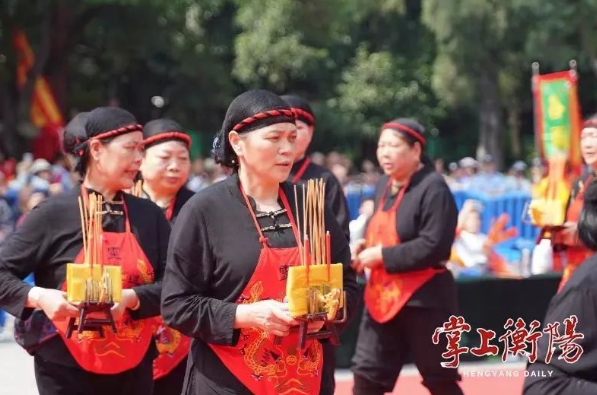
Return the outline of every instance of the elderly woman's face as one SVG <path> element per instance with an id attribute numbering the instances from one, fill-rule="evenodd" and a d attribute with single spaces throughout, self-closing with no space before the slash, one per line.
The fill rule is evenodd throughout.
<path id="1" fill-rule="evenodd" d="M 103 183 L 110 184 L 105 186 L 115 190 L 130 189 L 134 184 L 134 180 L 140 168 L 143 156 L 143 136 L 141 131 L 136 131 L 121 135 L 116 137 L 108 143 L 92 140 L 90 143 L 90 153 L 92 157 L 96 162 L 96 167 Z"/>
<path id="2" fill-rule="evenodd" d="M 154 145 L 146 149 L 141 168 L 144 180 L 155 190 L 173 195 L 177 193 L 182 186 L 187 182 L 191 167 L 188 149 L 184 143 L 179 141 L 168 141 Z"/>
<path id="3" fill-rule="evenodd" d="M 592 167 L 597 166 L 597 128 L 591 127 L 586 127 L 581 132 L 581 153 L 586 164 Z"/>
<path id="4" fill-rule="evenodd" d="M 377 154 L 378 161 L 385 174 L 393 178 L 400 179 L 407 175 L 412 171 L 413 167 L 420 162 L 421 148 L 417 143 L 412 147 L 404 140 L 398 132 L 392 129 L 384 129 L 381 133 L 378 143 Z"/>
<path id="5" fill-rule="evenodd" d="M 297 129 L 295 124 L 286 122 L 275 124 L 240 135 L 235 132 L 231 132 L 229 137 L 231 145 L 239 158 L 241 167 L 245 166 L 245 171 L 261 179 L 267 183 L 280 183 L 285 181 L 289 175 L 295 158 L 297 133 Z"/>

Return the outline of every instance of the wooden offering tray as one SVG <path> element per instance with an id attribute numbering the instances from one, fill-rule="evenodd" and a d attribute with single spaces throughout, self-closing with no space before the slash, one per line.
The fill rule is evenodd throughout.
<path id="1" fill-rule="evenodd" d="M 336 324 L 341 324 L 347 321 L 347 313 L 345 300 L 346 294 L 343 290 L 341 293 L 338 289 L 334 289 L 338 292 L 339 299 L 335 299 L 335 295 L 329 300 L 337 302 L 336 307 L 333 306 L 327 311 L 311 313 L 295 318 L 300 321 L 299 328 L 299 339 L 297 348 L 303 350 L 306 346 L 306 341 L 313 339 L 330 339 L 331 344 L 338 347 L 340 344 L 338 332 L 336 328 Z M 314 333 L 308 333 L 308 325 L 313 322 L 324 322 L 324 330 Z M 317 295 L 312 291 L 308 298 L 310 304 L 316 304 L 321 303 L 321 295 Z"/>
<path id="2" fill-rule="evenodd" d="M 76 318 L 72 317 L 70 319 L 65 336 L 68 340 L 72 335 L 73 331 L 80 333 L 88 331 L 98 332 L 100 337 L 104 338 L 104 326 L 108 326 L 112 329 L 113 333 L 117 332 L 116 326 L 110 309 L 114 306 L 114 303 L 105 303 L 83 302 L 79 305 L 80 313 L 77 325 Z M 103 314 L 103 318 L 96 315 Z"/>

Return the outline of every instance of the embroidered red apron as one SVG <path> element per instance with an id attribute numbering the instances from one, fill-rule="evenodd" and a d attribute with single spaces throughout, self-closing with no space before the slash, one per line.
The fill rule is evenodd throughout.
<path id="1" fill-rule="evenodd" d="M 292 183 L 295 184 L 299 182 L 307 169 L 311 161 L 309 158 L 306 158 L 304 162 L 295 175 L 292 180 Z"/>
<path id="2" fill-rule="evenodd" d="M 594 253 L 583 246 L 570 246 L 565 250 L 566 264 L 561 281 L 559 285 L 558 291 L 561 289 L 581 263 L 592 255 Z M 571 222 L 578 223 L 584 202 L 584 196 L 586 188 L 593 182 L 593 176 L 589 175 L 580 188 L 578 193 L 570 204 L 567 211 L 566 218 L 567 222 Z"/>
<path id="3" fill-rule="evenodd" d="M 430 268 L 418 271 L 396 274 L 389 274 L 381 264 L 372 270 L 365 289 L 364 299 L 370 316 L 378 323 L 384 323 L 396 316 L 401 309 L 416 291 L 436 274 L 446 271 L 446 269 L 440 269 Z M 396 230 L 396 214 L 405 192 L 408 187 L 408 184 L 401 188 L 396 201 L 389 211 L 383 211 L 387 192 L 392 185 L 389 181 L 380 200 L 379 205 L 368 226 L 366 234 L 366 242 L 368 247 L 380 245 L 388 247 L 397 245 L 401 242 Z"/>
<path id="4" fill-rule="evenodd" d="M 186 359 L 190 349 L 191 338 L 183 335 L 176 330 L 165 325 L 161 317 L 156 317 L 157 329 L 154 336 L 159 354 L 153 363 L 153 376 L 155 381 L 167 375 Z M 165 214 L 167 220 L 172 221 L 176 197 L 170 203 Z"/>
<path id="5" fill-rule="evenodd" d="M 309 340 L 304 350 L 297 350 L 298 335 L 295 331 L 283 338 L 279 345 L 274 344 L 273 337 L 266 332 L 256 328 L 246 328 L 241 330 L 237 346 L 222 346 L 210 344 L 210 346 L 229 370 L 233 374 L 254 394 L 265 395 L 283 394 L 295 395 L 300 394 L 311 395 L 320 393 L 321 375 L 323 361 L 322 347 L 318 340 Z M 241 186 L 242 193 L 250 212 L 259 235 L 262 247 L 257 266 L 247 285 L 235 303 L 248 304 L 267 299 L 283 301 L 286 293 L 286 279 L 287 267 L 300 264 L 299 247 L 287 248 L 270 248 L 264 236 L 248 199 Z M 298 244 L 298 233 L 294 219 L 284 192 L 280 189 L 279 193 L 290 220 Z"/>
<path id="6" fill-rule="evenodd" d="M 116 374 L 136 367 L 143 359 L 153 338 L 154 324 L 154 319 L 132 320 L 126 312 L 123 319 L 116 323 L 117 334 L 106 326 L 103 339 L 95 332 L 85 332 L 81 334 L 75 331 L 69 340 L 65 336 L 69 320 L 53 321 L 53 322 L 72 356 L 83 369 L 92 373 L 105 374 Z M 122 269 L 122 288 L 126 289 L 155 282 L 153 269 L 131 230 L 126 206 L 123 201 L 123 206 L 126 224 L 124 233 L 102 232 L 104 263 L 108 265 L 120 265 Z M 75 263 L 82 263 L 84 259 L 84 253 L 82 249 L 75 259 Z M 83 197 L 87 201 L 87 192 L 82 190 Z M 62 288 L 66 290 L 66 282 Z"/>

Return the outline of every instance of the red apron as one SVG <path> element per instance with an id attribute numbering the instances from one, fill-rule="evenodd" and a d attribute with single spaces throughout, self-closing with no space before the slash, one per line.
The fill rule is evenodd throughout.
<path id="1" fill-rule="evenodd" d="M 157 329 L 154 335 L 159 354 L 153 363 L 153 377 L 155 381 L 167 375 L 183 361 L 187 358 L 188 353 L 190 349 L 191 338 L 183 335 L 176 330 L 165 325 L 161 317 L 156 317 Z M 172 220 L 176 198 L 174 198 L 169 205 L 165 215 L 168 221 Z"/>
<path id="2" fill-rule="evenodd" d="M 565 251 L 566 263 L 558 290 L 560 290 L 568 280 L 573 273 L 578 267 L 583 262 L 594 253 L 583 246 L 570 246 Z M 570 204 L 567 211 L 566 216 L 567 222 L 571 222 L 578 223 L 584 202 L 584 194 L 586 189 L 593 180 L 593 176 L 589 175 L 580 188 L 578 193 Z"/>
<path id="3" fill-rule="evenodd" d="M 95 332 L 74 333 L 69 340 L 65 335 L 68 325 L 68 319 L 53 322 L 72 356 L 83 369 L 92 373 L 105 374 L 116 374 L 136 367 L 143 359 L 153 338 L 154 324 L 152 319 L 132 320 L 126 312 L 123 319 L 116 323 L 117 334 L 106 326 L 103 339 Z M 122 269 L 122 288 L 126 289 L 155 282 L 153 269 L 131 230 L 126 207 L 123 201 L 124 212 L 126 225 L 124 233 L 102 232 L 104 265 L 120 265 Z M 75 263 L 82 263 L 84 259 L 84 251 L 82 250 L 75 259 Z M 83 190 L 82 195 L 87 202 L 87 192 Z M 62 289 L 67 289 L 65 283 Z"/>
<path id="4" fill-rule="evenodd" d="M 293 395 L 303 394 L 308 395 L 318 394 L 320 389 L 323 358 L 321 342 L 309 339 L 304 350 L 297 350 L 298 333 L 294 332 L 283 338 L 280 344 L 274 344 L 273 337 L 258 328 L 246 328 L 241 330 L 237 346 L 223 346 L 208 344 L 224 364 L 252 393 L 262 395 L 286 394 Z M 241 191 L 249 209 L 260 238 L 262 248 L 256 268 L 250 280 L 235 303 L 248 304 L 267 299 L 283 301 L 286 293 L 286 266 L 300 265 L 299 247 L 287 248 L 270 248 L 262 232 L 248 199 L 241 186 Z M 287 212 L 298 243 L 298 233 L 294 219 L 284 192 L 280 189 L 280 196 Z"/>
<path id="5" fill-rule="evenodd" d="M 306 158 L 304 162 L 295 175 L 292 180 L 292 183 L 295 184 L 299 182 L 304 174 L 306 170 L 311 162 L 312 161 L 308 158 Z"/>
<path id="6" fill-rule="evenodd" d="M 384 323 L 396 316 L 401 309 L 416 291 L 436 274 L 446 271 L 446 269 L 438 269 L 430 268 L 418 271 L 396 274 L 391 274 L 381 265 L 371 270 L 371 274 L 366 286 L 364 297 L 369 314 L 377 323 Z M 408 184 L 401 189 L 395 203 L 389 211 L 383 211 L 387 192 L 391 185 L 391 180 L 386 187 L 380 200 L 379 205 L 368 226 L 366 234 L 366 242 L 368 247 L 380 245 L 387 248 L 402 243 L 396 230 L 396 215 Z"/>

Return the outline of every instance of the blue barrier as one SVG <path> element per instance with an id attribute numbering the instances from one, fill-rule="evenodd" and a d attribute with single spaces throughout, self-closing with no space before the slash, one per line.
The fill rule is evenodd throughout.
<path id="1" fill-rule="evenodd" d="M 471 199 L 479 201 L 483 205 L 481 230 L 484 234 L 488 232 L 493 222 L 503 213 L 508 214 L 510 219 L 507 227 L 515 227 L 518 231 L 518 238 L 527 239 L 536 239 L 539 234 L 539 228 L 523 220 L 523 212 L 526 206 L 530 201 L 531 197 L 528 193 L 512 192 L 498 196 L 489 196 L 482 194 L 465 191 L 456 191 L 453 193 L 459 211 L 466 200 Z"/>
<path id="2" fill-rule="evenodd" d="M 523 220 L 523 212 L 527 204 L 531 198 L 530 194 L 518 192 L 512 192 L 497 196 L 490 196 L 483 194 L 466 191 L 454 191 L 453 194 L 458 210 L 460 210 L 466 200 L 471 199 L 479 201 L 483 205 L 481 230 L 484 234 L 488 232 L 493 222 L 503 213 L 507 213 L 510 219 L 507 228 L 514 227 L 518 230 L 518 238 L 501 243 L 497 249 L 499 254 L 505 257 L 507 261 L 511 262 L 516 261 L 520 258 L 520 251 L 524 248 L 532 248 L 540 230 L 535 226 Z M 357 218 L 360 204 L 363 199 L 374 197 L 374 192 L 372 187 L 358 186 L 348 190 L 347 201 L 351 220 Z"/>
<path id="3" fill-rule="evenodd" d="M 362 184 L 357 184 L 353 185 L 350 185 L 346 197 L 350 218 L 351 221 L 357 218 L 359 214 L 359 209 L 362 201 L 368 199 L 374 199 L 375 188 L 374 187 Z"/>

